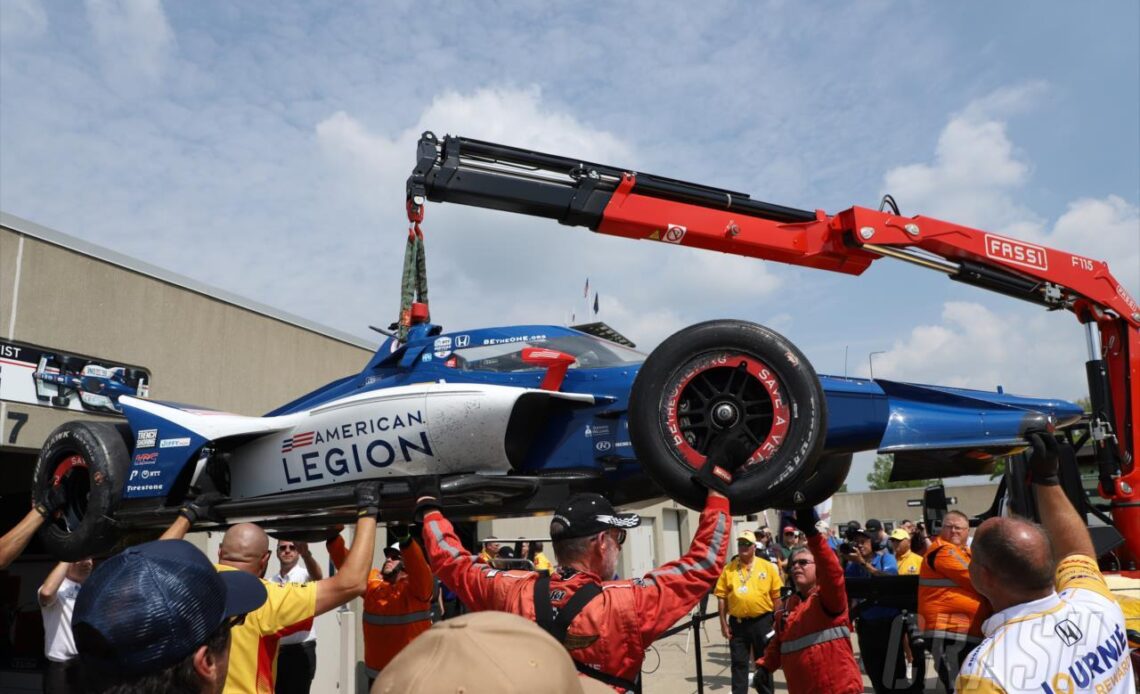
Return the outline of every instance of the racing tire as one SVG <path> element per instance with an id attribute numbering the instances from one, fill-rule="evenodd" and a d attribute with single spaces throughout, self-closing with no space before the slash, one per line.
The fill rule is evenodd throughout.
<path id="1" fill-rule="evenodd" d="M 120 500 L 130 462 L 128 443 L 130 435 L 129 427 L 105 422 L 70 421 L 58 426 L 47 439 L 38 457 L 33 476 L 33 499 L 42 498 L 50 486 L 58 483 L 64 487 L 66 501 L 62 508 L 40 528 L 39 535 L 49 553 L 63 561 L 74 561 L 104 552 L 114 546 L 117 534 L 112 515 Z"/>
<path id="2" fill-rule="evenodd" d="M 791 510 L 814 507 L 834 495 L 843 485 L 851 468 L 853 457 L 852 453 L 821 455 L 813 473 L 809 476 L 795 489 L 773 503 L 775 508 Z"/>
<path id="3" fill-rule="evenodd" d="M 714 320 L 690 326 L 669 337 L 648 356 L 631 388 L 629 407 L 631 443 L 647 474 L 671 497 L 689 508 L 702 509 L 708 492 L 691 478 L 704 462 L 712 438 L 726 434 L 740 435 L 754 448 L 748 462 L 737 472 L 727 491 L 733 515 L 750 514 L 773 506 L 773 501 L 792 491 L 813 472 L 826 437 L 826 403 L 818 377 L 806 357 L 787 339 L 762 325 L 736 320 Z"/>

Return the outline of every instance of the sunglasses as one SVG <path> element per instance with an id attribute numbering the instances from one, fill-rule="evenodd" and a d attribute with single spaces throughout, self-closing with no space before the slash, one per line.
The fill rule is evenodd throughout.
<path id="1" fill-rule="evenodd" d="M 814 561 L 805 559 L 791 561 L 789 566 L 796 567 L 805 567 L 815 563 Z"/>
<path id="2" fill-rule="evenodd" d="M 296 551 L 296 545 L 288 545 L 284 544 L 278 546 L 278 552 L 285 552 Z"/>
<path id="3" fill-rule="evenodd" d="M 754 545 L 753 544 L 753 543 L 746 540 L 740 539 L 738 540 L 737 541 L 737 545 L 742 547 L 746 547 Z"/>
<path id="4" fill-rule="evenodd" d="M 617 533 L 615 540 L 619 546 L 623 546 L 626 539 L 626 531 L 618 528 Z M 594 539 L 610 532 L 611 531 L 604 531 L 596 535 Z"/>

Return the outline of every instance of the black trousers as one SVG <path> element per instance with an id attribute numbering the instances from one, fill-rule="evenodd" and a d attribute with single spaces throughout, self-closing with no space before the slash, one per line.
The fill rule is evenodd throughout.
<path id="1" fill-rule="evenodd" d="M 966 636 L 961 635 L 931 638 L 928 646 L 937 669 L 939 678 L 948 694 L 953 694 L 955 681 L 962 664 L 971 651 L 981 643 L 981 639 Z"/>
<path id="2" fill-rule="evenodd" d="M 309 694 L 311 683 L 315 675 L 316 665 L 315 641 L 296 644 L 289 644 L 280 647 L 278 657 L 275 694 Z"/>
<path id="3" fill-rule="evenodd" d="M 925 672 L 925 663 L 920 654 L 915 654 L 914 672 L 910 679 L 906 679 L 904 645 L 905 627 L 902 616 L 891 619 L 871 620 L 861 618 L 856 621 L 856 631 L 864 670 L 877 694 L 885 692 L 923 692 Z"/>
<path id="4" fill-rule="evenodd" d="M 74 659 L 64 662 L 60 662 L 48 660 L 43 679 L 43 693 L 48 694 L 69 694 L 73 692 L 79 692 L 83 690 L 82 684 L 80 680 L 80 668 L 78 659 Z"/>
<path id="5" fill-rule="evenodd" d="M 732 635 L 729 642 L 731 665 L 732 694 L 747 694 L 749 685 L 749 672 L 750 664 L 763 655 L 764 649 L 768 642 L 767 635 L 772 629 L 773 621 L 773 613 L 767 613 L 756 617 L 746 618 L 729 617 L 729 625 Z M 773 690 L 771 675 L 760 669 L 753 683 L 761 694 L 771 694 Z"/>

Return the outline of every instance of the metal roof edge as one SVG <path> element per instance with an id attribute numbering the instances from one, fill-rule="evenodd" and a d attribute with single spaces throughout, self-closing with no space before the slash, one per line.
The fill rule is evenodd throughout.
<path id="1" fill-rule="evenodd" d="M 374 352 L 379 346 L 362 338 L 315 322 L 232 293 L 112 250 L 69 235 L 0 210 L 0 226 L 47 243 L 121 267 L 125 269 L 235 306 L 347 344 Z"/>

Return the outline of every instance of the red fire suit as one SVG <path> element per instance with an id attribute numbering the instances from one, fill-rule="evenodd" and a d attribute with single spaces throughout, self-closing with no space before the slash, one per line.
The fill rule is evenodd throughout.
<path id="1" fill-rule="evenodd" d="M 713 587 L 725 564 L 730 529 L 729 502 L 723 497 L 709 497 L 688 553 L 640 578 L 607 582 L 592 573 L 555 571 L 550 580 L 552 604 L 559 609 L 583 586 L 594 582 L 602 587 L 602 593 L 586 605 L 570 625 L 564 645 L 579 664 L 632 682 L 638 675 L 648 646 L 685 614 Z M 535 621 L 534 586 L 540 574 L 529 571 L 501 571 L 476 562 L 455 534 L 451 525 L 438 510 L 425 515 L 423 537 L 433 573 L 473 611 L 493 609 L 510 612 Z"/>
<path id="2" fill-rule="evenodd" d="M 830 548 L 825 535 L 817 534 L 808 538 L 808 546 L 816 564 L 816 585 L 806 597 L 796 593 L 786 601 L 783 610 L 777 611 L 775 618 L 776 635 L 768 644 L 764 656 L 756 663 L 770 672 L 783 667 L 789 693 L 824 692 L 831 694 L 857 694 L 864 691 L 860 670 L 854 656 L 850 640 L 850 626 L 843 570 L 836 555 Z"/>

